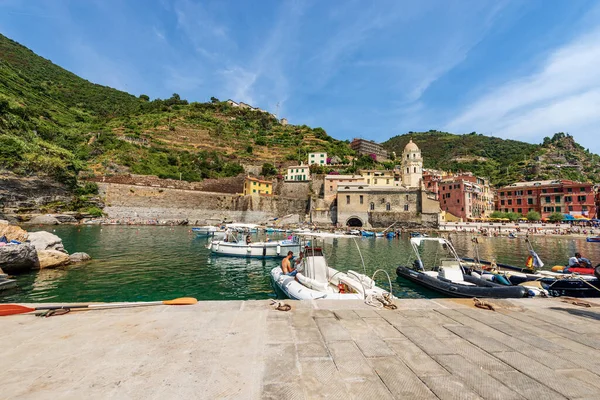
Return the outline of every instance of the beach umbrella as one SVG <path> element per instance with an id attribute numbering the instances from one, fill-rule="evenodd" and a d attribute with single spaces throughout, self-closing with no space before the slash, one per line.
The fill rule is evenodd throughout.
<path id="1" fill-rule="evenodd" d="M 564 214 L 563 219 L 563 221 L 572 221 L 576 219 L 571 215 L 569 214 Z"/>

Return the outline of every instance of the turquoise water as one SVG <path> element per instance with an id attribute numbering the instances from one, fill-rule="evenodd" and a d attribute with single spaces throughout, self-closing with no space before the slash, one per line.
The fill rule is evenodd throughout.
<path id="1" fill-rule="evenodd" d="M 188 227 L 136 226 L 59 226 L 54 228 L 44 228 L 60 236 L 69 253 L 82 251 L 94 257 L 91 262 L 53 270 L 43 270 L 17 276 L 18 289 L 0 295 L 0 302 L 67 302 L 163 300 L 186 296 L 196 297 L 200 300 L 265 299 L 276 297 L 268 274 L 273 267 L 279 265 L 279 260 L 261 260 L 211 256 L 206 247 L 208 239 L 197 238 Z M 433 297 L 437 295 L 396 277 L 395 267 L 412 259 L 412 251 L 407 237 L 399 239 L 356 238 L 356 242 L 360 248 L 369 275 L 379 268 L 390 273 L 395 296 L 412 298 Z M 536 237 L 532 240 L 537 251 L 548 267 L 565 263 L 576 249 L 595 262 L 600 262 L 600 243 L 586 243 L 584 239 Z M 495 258 L 500 262 L 523 265 L 528 253 L 526 243 L 519 239 L 480 238 L 479 251 L 483 259 Z M 353 238 L 325 239 L 324 249 L 330 265 L 337 269 L 362 271 L 361 259 Z M 451 234 L 459 255 L 473 256 L 473 246 L 468 235 Z M 388 287 L 387 278 L 380 274 L 376 279 L 382 287 Z M 254 240 L 262 239 L 255 234 Z"/>

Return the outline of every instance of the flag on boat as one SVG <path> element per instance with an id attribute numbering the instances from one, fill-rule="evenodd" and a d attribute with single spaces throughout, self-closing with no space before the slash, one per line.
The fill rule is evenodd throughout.
<path id="1" fill-rule="evenodd" d="M 545 265 L 544 264 L 541 259 L 533 249 L 532 250 L 531 248 L 530 253 L 533 258 L 533 264 L 534 268 L 541 268 Z"/>

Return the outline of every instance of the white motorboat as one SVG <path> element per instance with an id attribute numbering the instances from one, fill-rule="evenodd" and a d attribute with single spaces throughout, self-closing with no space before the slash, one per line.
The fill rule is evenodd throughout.
<path id="1" fill-rule="evenodd" d="M 286 240 L 262 242 L 253 242 L 247 243 L 244 241 L 239 241 L 233 233 L 228 233 L 223 240 L 212 240 L 207 247 L 213 254 L 217 255 L 243 257 L 264 258 L 285 257 L 290 250 L 296 254 L 300 252 L 300 243 L 296 237 Z"/>
<path id="2" fill-rule="evenodd" d="M 304 259 L 296 275 L 296 279 L 292 276 L 283 274 L 281 267 L 276 267 L 271 270 L 271 276 L 275 285 L 289 298 L 297 300 L 325 299 L 344 300 L 365 300 L 370 296 L 376 298 L 394 298 L 388 292 L 376 286 L 372 278 L 351 270 L 342 272 L 328 266 L 321 247 L 307 246 L 304 249 Z"/>
<path id="3" fill-rule="evenodd" d="M 226 231 L 214 226 L 204 226 L 200 227 L 196 227 L 192 228 L 192 232 L 193 232 L 199 237 L 212 237 L 221 238 L 225 237 L 225 235 Z"/>

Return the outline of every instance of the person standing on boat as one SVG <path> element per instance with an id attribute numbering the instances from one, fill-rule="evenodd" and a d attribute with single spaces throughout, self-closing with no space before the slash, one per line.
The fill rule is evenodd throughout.
<path id="1" fill-rule="evenodd" d="M 299 257 L 294 261 L 294 269 L 297 270 L 298 270 L 298 268 L 302 266 L 302 263 L 304 258 L 304 254 L 301 250 Z"/>
<path id="2" fill-rule="evenodd" d="M 289 251 L 287 255 L 282 261 L 281 267 L 284 274 L 289 276 L 293 276 L 295 277 L 298 271 L 294 268 L 292 268 L 290 261 L 293 257 L 293 252 Z"/>

